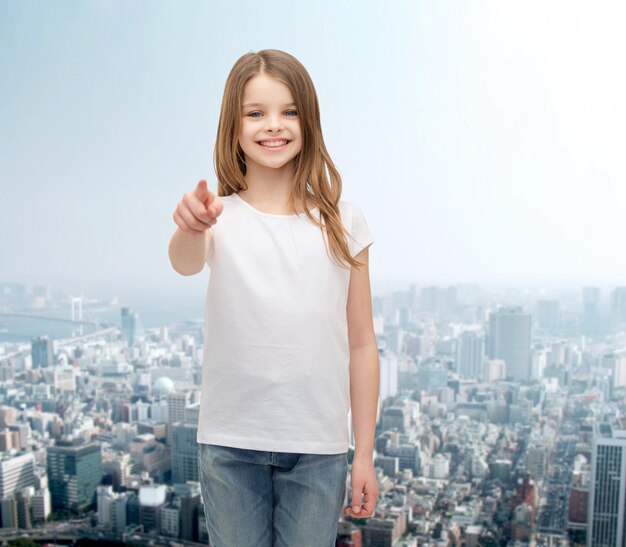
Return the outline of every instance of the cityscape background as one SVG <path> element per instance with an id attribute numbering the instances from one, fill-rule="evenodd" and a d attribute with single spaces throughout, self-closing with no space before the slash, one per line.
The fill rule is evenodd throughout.
<path id="1" fill-rule="evenodd" d="M 203 356 L 203 308 L 209 270 L 185 278 L 172 270 L 167 254 L 176 202 L 203 177 L 214 190 L 212 156 L 223 85 L 233 62 L 246 51 L 277 47 L 293 54 L 308 68 L 319 94 L 326 144 L 345 181 L 343 198 L 361 206 L 375 240 L 370 252 L 373 316 L 380 361 L 380 384 L 374 460 L 381 496 L 372 519 L 341 517 L 336 546 L 626 546 L 626 254 L 623 250 L 626 206 L 626 68 L 623 62 L 625 5 L 615 2 L 394 2 L 317 2 L 275 5 L 258 2 L 0 2 L 0 216 L 3 228 L 0 232 L 0 539 L 136 545 L 206 545 L 209 541 L 198 479 L 196 438 Z M 355 441 L 349 416 L 351 462 Z"/>

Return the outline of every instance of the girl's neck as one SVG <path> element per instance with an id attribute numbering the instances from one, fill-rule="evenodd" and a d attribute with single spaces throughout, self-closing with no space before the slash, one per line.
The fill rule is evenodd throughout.
<path id="1" fill-rule="evenodd" d="M 294 175 L 294 163 L 290 162 L 279 168 L 270 168 L 250 162 L 247 167 L 245 178 L 248 189 L 239 191 L 238 194 L 245 197 L 248 202 L 264 210 L 271 210 L 279 214 L 290 214 L 294 212 L 288 210 L 288 198 Z M 299 213 L 302 209 L 301 204 L 296 203 L 296 207 Z"/>

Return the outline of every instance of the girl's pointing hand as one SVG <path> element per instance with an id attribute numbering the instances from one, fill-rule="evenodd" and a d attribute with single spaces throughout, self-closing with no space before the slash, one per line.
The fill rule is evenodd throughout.
<path id="1" fill-rule="evenodd" d="M 173 219 L 181 231 L 192 234 L 202 234 L 211 226 L 217 222 L 217 218 L 221 213 L 223 209 L 220 197 L 208 190 L 206 180 L 199 180 L 199 182 L 193 191 L 185 193 L 181 201 L 179 202 L 173 215 Z"/>

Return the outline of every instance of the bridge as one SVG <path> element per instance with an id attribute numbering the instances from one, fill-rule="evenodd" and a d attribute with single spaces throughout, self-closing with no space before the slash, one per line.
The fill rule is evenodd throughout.
<path id="1" fill-rule="evenodd" d="M 91 339 L 104 337 L 108 335 L 117 335 L 121 329 L 115 324 L 101 321 L 89 321 L 74 319 L 63 318 L 25 313 L 0 313 L 0 319 L 3 317 L 18 317 L 47 320 L 74 324 L 95 326 L 98 330 L 88 334 L 82 334 L 68 338 L 60 339 L 56 339 L 54 342 L 57 349 L 65 346 L 89 341 Z M 0 362 L 13 358 L 21 356 L 30 352 L 31 348 L 30 344 L 24 344 L 19 346 L 18 350 L 8 354 L 0 355 Z"/>
<path id="2" fill-rule="evenodd" d="M 28 313 L 22 313 L 12 312 L 10 313 L 0 313 L 0 318 L 5 317 L 19 317 L 32 319 L 36 319 L 82 325 L 91 325 L 99 328 L 103 328 L 115 326 L 115 324 L 96 320 L 89 321 L 78 319 L 74 319 L 51 316 L 40 315 Z"/>

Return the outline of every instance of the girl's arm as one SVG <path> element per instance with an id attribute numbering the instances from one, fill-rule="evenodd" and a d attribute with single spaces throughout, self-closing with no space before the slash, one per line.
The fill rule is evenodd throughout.
<path id="1" fill-rule="evenodd" d="M 378 348 L 373 327 L 371 296 L 368 265 L 368 246 L 356 255 L 357 261 L 366 263 L 358 269 L 353 267 L 351 271 L 347 309 L 350 356 L 350 390 L 352 421 L 355 439 L 354 455 L 351 468 L 351 479 L 352 493 L 351 506 L 344 509 L 345 514 L 358 518 L 367 518 L 374 515 L 379 495 L 379 488 L 373 461 L 374 440 L 378 405 L 379 384 L 380 380 Z"/>
<path id="2" fill-rule="evenodd" d="M 373 326 L 371 294 L 368 263 L 369 247 L 365 247 L 355 258 L 364 264 L 360 269 L 352 268 L 350 278 L 347 308 L 348 334 L 350 353 L 350 362 L 349 366 L 350 380 L 351 413 L 355 439 L 355 457 L 362 457 L 372 460 L 377 413 L 380 377 L 378 348 Z"/>

